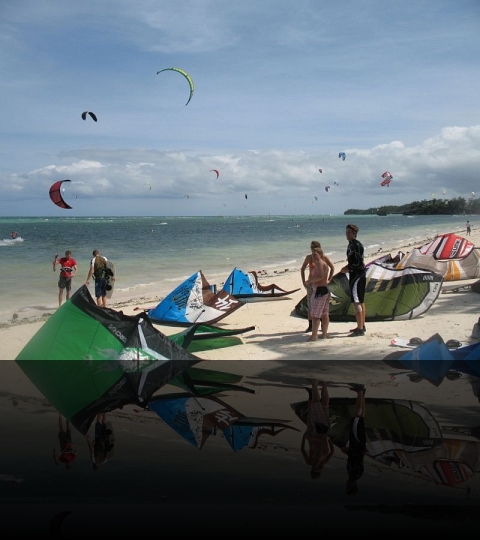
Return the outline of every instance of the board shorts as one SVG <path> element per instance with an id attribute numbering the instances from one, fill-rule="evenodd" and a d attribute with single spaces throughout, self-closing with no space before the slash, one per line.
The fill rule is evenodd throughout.
<path id="1" fill-rule="evenodd" d="M 314 294 L 314 288 L 310 285 L 309 285 L 305 288 L 307 289 L 306 300 L 307 309 L 308 313 L 308 317 L 310 318 L 311 295 Z"/>
<path id="2" fill-rule="evenodd" d="M 95 445 L 97 445 L 100 443 L 106 443 L 108 438 L 107 433 L 107 427 L 105 423 L 97 422 L 96 421 L 95 428 Z"/>
<path id="3" fill-rule="evenodd" d="M 318 433 L 327 433 L 329 429 L 330 425 L 329 412 L 329 406 L 325 406 L 320 402 L 312 402 L 309 404 L 308 419 L 308 425 L 313 432 Z"/>
<path id="4" fill-rule="evenodd" d="M 356 417 L 351 419 L 347 465 L 347 473 L 350 480 L 355 481 L 359 479 L 364 473 L 364 457 L 366 453 L 366 436 L 364 418 L 362 417 Z"/>
<path id="5" fill-rule="evenodd" d="M 106 296 L 107 288 L 107 279 L 103 278 L 99 278 L 95 279 L 95 297 L 97 298 Z"/>
<path id="6" fill-rule="evenodd" d="M 58 282 L 58 287 L 61 289 L 66 289 L 67 291 L 71 291 L 71 287 L 72 281 L 71 277 L 61 276 L 60 275 Z"/>
<path id="7" fill-rule="evenodd" d="M 322 316 L 329 315 L 329 307 L 330 293 L 327 287 L 318 287 L 313 289 L 310 299 L 310 313 L 312 318 L 320 319 Z M 318 294 L 316 293 L 317 289 L 325 289 Z M 321 294 L 322 292 L 325 294 Z"/>
<path id="8" fill-rule="evenodd" d="M 351 300 L 353 303 L 360 304 L 364 303 L 366 284 L 366 273 L 359 274 L 355 274 L 349 273 L 349 283 L 351 296 Z"/>

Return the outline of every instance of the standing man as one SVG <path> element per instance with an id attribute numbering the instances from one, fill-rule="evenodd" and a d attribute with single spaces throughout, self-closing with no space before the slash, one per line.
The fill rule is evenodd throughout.
<path id="1" fill-rule="evenodd" d="M 93 276 L 95 281 L 95 295 L 98 307 L 107 308 L 106 288 L 107 286 L 107 269 L 106 265 L 107 261 L 106 257 L 101 256 L 99 250 L 95 249 L 92 254 L 93 256 L 90 262 L 89 272 L 85 283 L 88 287 L 90 278 Z"/>
<path id="2" fill-rule="evenodd" d="M 350 337 L 364 336 L 366 331 L 365 325 L 366 311 L 364 301 L 366 282 L 366 270 L 364 262 L 364 247 L 357 239 L 359 228 L 353 224 L 346 225 L 346 237 L 348 241 L 347 252 L 347 258 L 348 264 L 340 270 L 343 273 L 349 273 L 349 282 L 351 297 L 354 307 L 357 327 L 351 330 Z"/>
<path id="3" fill-rule="evenodd" d="M 466 235 L 470 236 L 471 234 L 471 226 L 469 220 L 467 220 L 466 225 Z"/>
<path id="4" fill-rule="evenodd" d="M 70 297 L 71 293 L 72 278 L 76 275 L 77 271 L 77 264 L 75 260 L 71 255 L 71 250 L 65 251 L 65 256 L 55 260 L 53 264 L 53 269 L 55 270 L 56 265 L 61 264 L 61 269 L 58 284 L 59 292 L 58 297 L 59 303 L 59 307 L 61 306 L 63 298 L 63 290 L 66 289 L 66 300 L 68 301 Z"/>

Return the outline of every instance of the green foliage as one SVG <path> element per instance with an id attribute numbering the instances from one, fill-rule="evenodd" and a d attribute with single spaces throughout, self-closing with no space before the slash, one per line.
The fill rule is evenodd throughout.
<path id="1" fill-rule="evenodd" d="M 349 209 L 344 212 L 344 215 L 370 215 L 374 214 L 379 215 L 395 214 L 412 215 L 448 215 L 471 214 L 480 214 L 480 199 L 471 199 L 467 200 L 462 197 L 451 199 L 440 199 L 432 198 L 431 200 L 415 201 L 411 203 L 399 206 L 389 205 L 362 210 L 358 209 Z"/>

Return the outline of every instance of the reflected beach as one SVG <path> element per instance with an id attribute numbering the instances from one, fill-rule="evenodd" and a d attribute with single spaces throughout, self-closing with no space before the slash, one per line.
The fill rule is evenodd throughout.
<path id="1" fill-rule="evenodd" d="M 195 364 L 194 377 L 182 375 L 156 391 L 147 404 L 129 403 L 108 412 L 108 421 L 115 435 L 115 450 L 97 471 L 92 468 L 92 458 L 86 434 L 93 440 L 97 410 L 92 410 L 91 423 L 71 428 L 71 438 L 76 448 L 76 457 L 69 470 L 52 460 L 52 449 L 58 448 L 58 411 L 15 362 L 1 362 L 2 379 L 10 384 L 1 391 L 0 406 L 3 430 L 1 489 L 2 514 L 9 527 L 35 531 L 58 529 L 64 537 L 77 538 L 94 527 L 117 532 L 132 530 L 145 532 L 159 519 L 186 520 L 185 529 L 194 531 L 200 525 L 231 523 L 232 515 L 242 514 L 238 526 L 266 527 L 265 519 L 272 520 L 271 531 L 303 526 L 301 521 L 313 516 L 331 531 L 349 532 L 354 524 L 395 524 L 395 530 L 408 529 L 435 531 L 474 527 L 478 518 L 480 453 L 479 400 L 476 394 L 477 376 L 451 369 L 438 386 L 426 379 L 412 379 L 412 372 L 381 361 L 217 361 Z M 330 399 L 330 437 L 335 448 L 319 479 L 312 480 L 300 450 L 305 424 L 309 382 L 309 378 L 326 382 Z M 363 472 L 355 495 L 346 494 L 347 456 L 343 451 L 355 403 L 354 385 L 365 385 L 366 452 Z M 76 396 L 53 392 L 63 407 Z M 204 368 L 209 375 L 202 378 L 198 372 Z"/>

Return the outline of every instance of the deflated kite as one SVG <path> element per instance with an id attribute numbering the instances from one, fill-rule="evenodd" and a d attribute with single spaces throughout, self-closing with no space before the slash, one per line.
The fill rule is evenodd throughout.
<path id="1" fill-rule="evenodd" d="M 165 68 L 161 70 L 157 71 L 157 75 L 165 71 L 169 70 L 178 72 L 186 78 L 189 84 L 190 88 L 190 93 L 189 98 L 186 103 L 185 106 L 189 103 L 193 95 L 194 91 L 194 85 L 193 81 L 188 73 L 183 70 L 179 68 L 173 67 L 168 67 L 170 68 Z"/>

